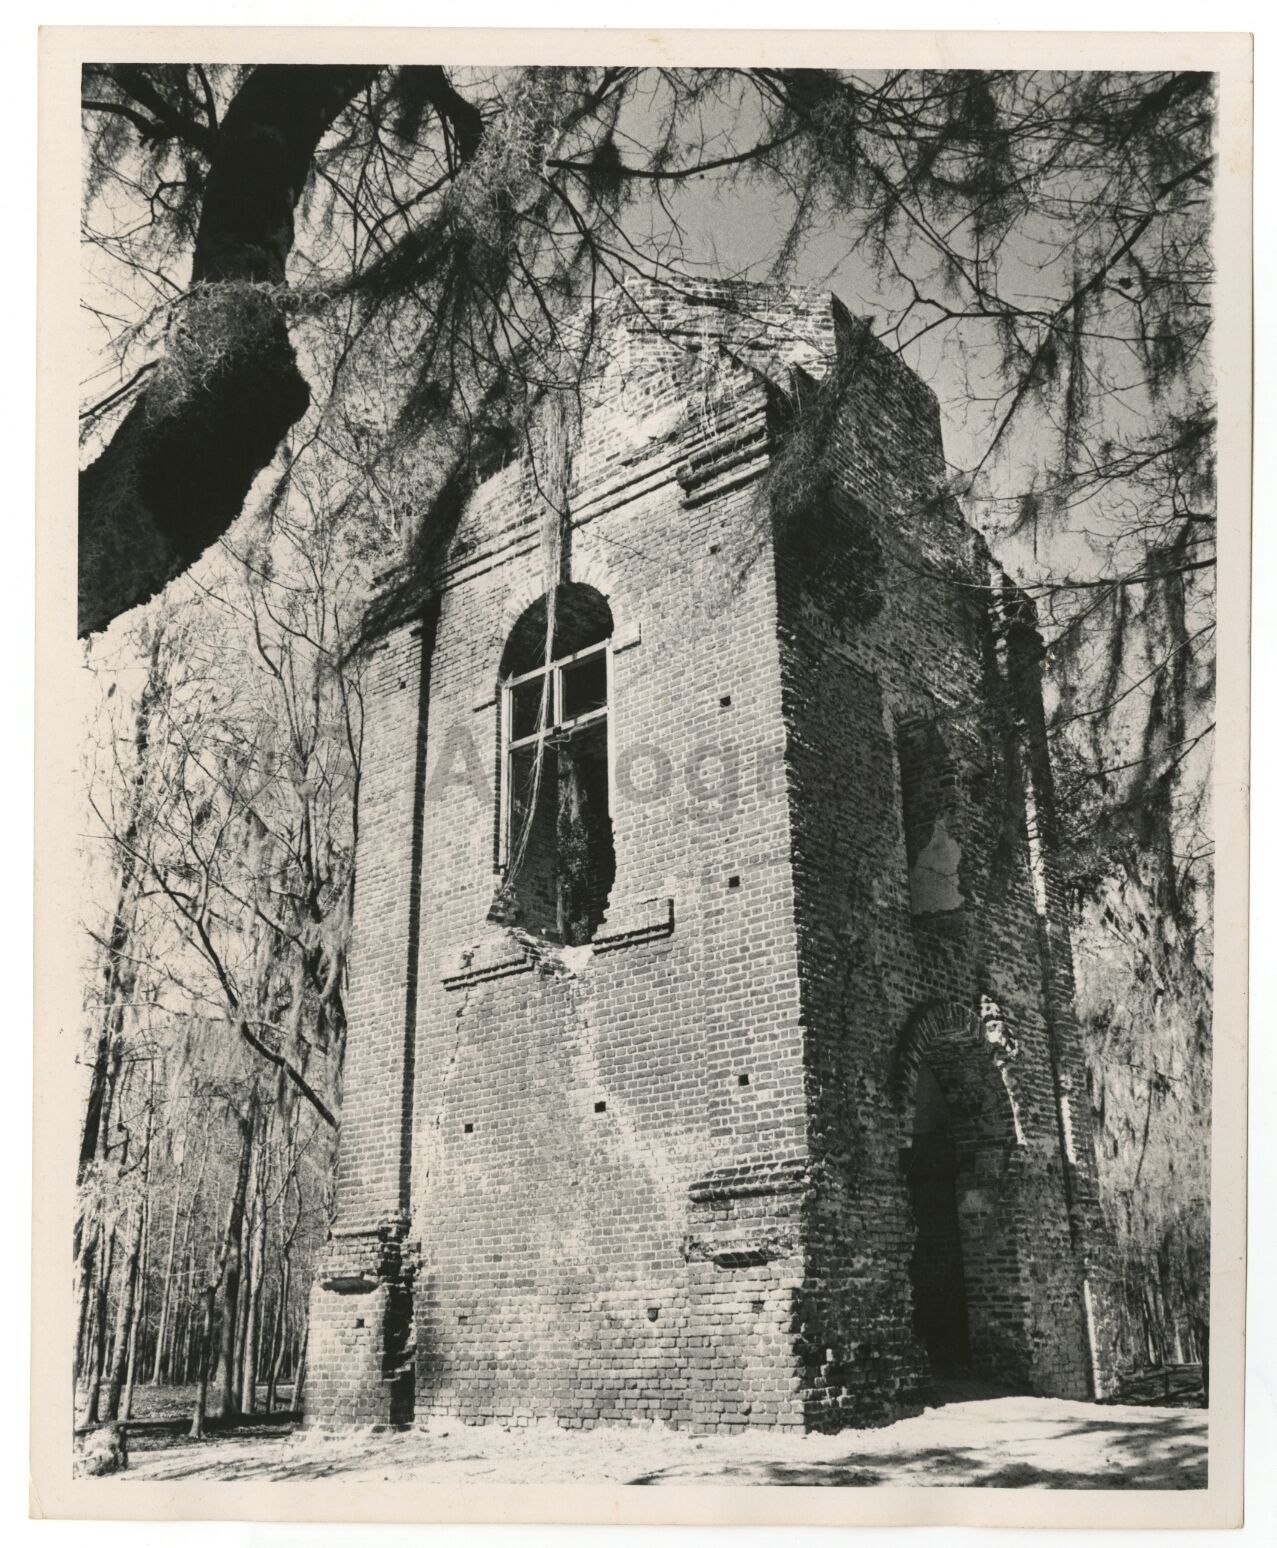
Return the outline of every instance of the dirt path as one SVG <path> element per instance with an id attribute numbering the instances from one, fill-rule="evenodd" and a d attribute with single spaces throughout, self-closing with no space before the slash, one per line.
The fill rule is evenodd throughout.
<path id="1" fill-rule="evenodd" d="M 964 1485 L 984 1487 L 1195 1489 L 1205 1487 L 1207 1415 L 1202 1410 L 1092 1404 L 1050 1399 L 1002 1397 L 947 1404 L 886 1428 L 819 1436 L 748 1434 L 698 1437 L 659 1426 L 570 1431 L 550 1426 L 473 1428 L 438 1420 L 410 1433 L 334 1437 L 307 1433 L 227 1438 L 150 1452 L 135 1449 L 125 1477 L 137 1480 L 209 1479 L 299 1481 L 338 1476 L 356 1483 L 391 1479 L 445 1484 L 490 1479 L 503 1485 L 565 1482 L 655 1485 L 696 1483 L 869 1486 L 881 1484 Z"/>

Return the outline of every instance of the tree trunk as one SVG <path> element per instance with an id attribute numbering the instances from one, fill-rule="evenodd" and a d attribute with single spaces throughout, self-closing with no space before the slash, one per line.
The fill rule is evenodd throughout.
<path id="1" fill-rule="evenodd" d="M 236 1340 L 240 1301 L 241 1254 L 246 1199 L 255 1132 L 256 1098 L 251 1101 L 248 1113 L 239 1119 L 241 1143 L 236 1182 L 230 1205 L 217 1278 L 223 1290 L 223 1312 L 220 1331 L 214 1398 L 215 1412 L 220 1419 L 233 1418 L 238 1412 L 236 1397 Z"/>
<path id="2" fill-rule="evenodd" d="M 100 1258 L 94 1301 L 93 1316 L 94 1323 L 89 1366 L 89 1382 L 86 1423 L 94 1425 L 99 1422 L 101 1391 L 106 1359 L 108 1297 L 114 1257 L 115 1231 L 113 1223 L 108 1234 L 106 1251 Z"/>
<path id="3" fill-rule="evenodd" d="M 234 1382 L 236 1412 L 252 1413 L 252 1395 L 246 1384 L 246 1364 L 252 1341 L 252 1309 L 255 1292 L 252 1244 L 258 1210 L 263 1151 L 262 1137 L 255 1132 L 244 1219 L 241 1230 L 239 1263 L 241 1271 L 235 1349 Z"/>
<path id="4" fill-rule="evenodd" d="M 205 1433 L 212 1346 L 214 1311 L 217 1285 L 215 1281 L 210 1281 L 202 1291 L 203 1319 L 202 1338 L 200 1342 L 198 1380 L 196 1397 L 189 1434 L 194 1440 L 203 1440 Z"/>
<path id="5" fill-rule="evenodd" d="M 251 1275 L 252 1271 L 247 1229 L 241 1249 L 241 1274 L 239 1292 L 239 1302 L 236 1331 L 234 1379 L 233 1386 L 236 1413 L 251 1412 L 251 1407 L 245 1408 L 245 1356 L 249 1345 L 248 1328 L 248 1317 L 252 1291 Z"/>
<path id="6" fill-rule="evenodd" d="M 133 1211 L 124 1266 L 124 1278 L 117 1311 L 107 1402 L 107 1419 L 114 1422 L 118 1417 L 126 1370 L 126 1366 L 137 1291 L 138 1271 L 144 1222 L 144 1209 L 140 1202 Z"/>
<path id="7" fill-rule="evenodd" d="M 96 1279 L 97 1257 L 102 1237 L 102 1223 L 100 1219 L 93 1224 L 91 1235 L 82 1243 L 82 1251 L 77 1260 L 77 1273 L 79 1280 L 79 1304 L 74 1378 L 77 1389 L 82 1385 L 90 1354 Z"/>
<path id="8" fill-rule="evenodd" d="M 287 1340 L 287 1325 L 286 1310 L 290 1289 L 290 1254 L 285 1250 L 282 1255 L 280 1272 L 281 1282 L 276 1306 L 272 1340 L 272 1357 L 266 1401 L 266 1413 L 274 1412 L 278 1389 L 285 1361 Z"/>
<path id="9" fill-rule="evenodd" d="M 123 1060 L 123 1006 L 119 1002 L 128 997 L 132 991 L 134 976 L 131 970 L 122 971 L 114 965 L 108 968 L 108 1003 L 103 1029 L 98 1042 L 82 1134 L 78 1173 L 80 1182 L 84 1181 L 90 1166 L 104 1156 L 108 1141 L 111 1100 Z M 121 900 L 113 927 L 109 951 L 113 962 L 127 944 L 128 927 L 121 917 L 124 904 Z M 128 885 L 131 891 L 133 877 L 129 874 Z"/>
<path id="10" fill-rule="evenodd" d="M 158 1386 L 161 1380 L 161 1370 L 164 1360 L 164 1351 L 169 1322 L 172 1293 L 173 1270 L 177 1237 L 177 1229 L 180 1207 L 181 1186 L 185 1157 L 184 1151 L 178 1165 L 174 1188 L 174 1196 L 161 1293 L 154 1361 L 152 1366 L 151 1385 Z"/>
<path id="11" fill-rule="evenodd" d="M 186 1282 L 183 1302 L 180 1355 L 173 1367 L 179 1374 L 178 1379 L 184 1384 L 189 1383 L 193 1377 L 191 1361 L 194 1341 L 192 1331 L 196 1308 L 194 1297 L 194 1248 L 189 1248 L 187 1259 Z"/>
<path id="12" fill-rule="evenodd" d="M 236 1180 L 216 1261 L 211 1267 L 201 1292 L 203 1315 L 197 1358 L 197 1391 L 190 1431 L 192 1438 L 201 1440 L 205 1433 L 210 1381 L 214 1363 L 213 1337 L 217 1291 L 229 1283 L 232 1258 L 238 1252 L 254 1125 L 255 1096 L 246 1115 L 241 1115 L 238 1124 L 242 1140 Z M 217 1353 L 218 1403 L 220 1417 L 232 1399 L 231 1386 L 235 1313 L 235 1298 L 230 1296 L 224 1303 Z M 227 1348 L 227 1323 L 231 1347 Z M 220 1214 L 220 1193 L 216 1208 Z"/>
<path id="13" fill-rule="evenodd" d="M 253 69 L 226 110 L 212 148 L 192 266 L 191 287 L 227 285 L 221 321 L 231 320 L 227 305 L 240 308 L 241 341 L 221 355 L 196 388 L 175 394 L 163 377 L 136 401 L 105 448 L 81 475 L 79 498 L 79 631 L 82 636 L 103 628 L 122 612 L 150 597 L 190 564 L 232 524 L 255 478 L 309 405 L 309 390 L 298 369 L 282 311 L 254 285 L 282 286 L 294 235 L 294 207 L 306 186 L 316 146 L 345 106 L 378 72 L 370 67 L 267 65 Z M 210 293 L 197 290 L 183 320 L 198 335 L 200 310 Z"/>
<path id="14" fill-rule="evenodd" d="M 133 993 L 136 981 L 135 967 L 123 958 L 130 941 L 136 881 L 136 863 L 128 851 L 137 844 L 143 767 L 148 745 L 148 735 L 141 718 L 151 714 L 150 695 L 144 694 L 135 741 L 139 770 L 135 778 L 134 807 L 125 832 L 121 876 L 103 976 L 105 1006 L 90 1083 L 78 1165 L 78 1181 L 83 1184 L 92 1165 L 104 1161 L 108 1152 L 111 1109 L 124 1057 L 124 1006 Z"/>
<path id="15" fill-rule="evenodd" d="M 94 1199 L 85 1198 L 90 1166 L 104 1171 L 108 1162 L 110 1118 L 123 1060 L 122 1010 L 113 1006 L 107 1028 L 99 1042 L 82 1140 L 78 1172 L 79 1196 L 74 1245 L 77 1273 L 85 1292 L 94 1282 L 94 1259 L 101 1246 L 103 1228 L 100 1220 L 86 1229 L 86 1216 L 100 1214 L 104 1206 L 100 1194 Z M 96 1325 L 100 1336 L 98 1374 L 100 1381 L 101 1359 L 105 1358 L 105 1337 L 99 1308 L 95 1306 Z M 109 972 L 109 993 L 125 992 L 113 972 Z"/>
<path id="16" fill-rule="evenodd" d="M 262 1147 L 258 1146 L 257 1185 L 250 1234 L 249 1273 L 242 1375 L 243 1411 L 250 1414 L 256 1411 L 256 1384 L 259 1360 L 260 1322 L 264 1261 L 267 1171 Z"/>
<path id="17" fill-rule="evenodd" d="M 244 1412 L 244 1356 L 247 1345 L 246 1324 L 251 1288 L 251 1258 L 248 1248 L 247 1225 L 241 1240 L 239 1257 L 240 1274 L 234 1344 L 232 1388 L 234 1413 L 239 1414 Z"/>
<path id="18" fill-rule="evenodd" d="M 298 369 L 281 310 L 272 293 L 283 287 L 294 238 L 294 212 L 311 174 L 316 148 L 343 110 L 379 73 L 375 66 L 270 65 L 253 68 L 223 115 L 220 129 L 200 147 L 210 158 L 183 323 L 198 338 L 201 309 L 244 323 L 238 347 L 223 351 L 195 390 L 176 394 L 158 370 L 102 452 L 80 477 L 79 563 L 79 633 L 84 637 L 151 596 L 225 532 L 239 513 L 251 484 L 309 405 L 309 390 Z M 454 89 L 441 65 L 409 66 L 419 94 L 447 124 L 459 162 L 470 163 L 483 141 L 482 112 Z"/>
<path id="19" fill-rule="evenodd" d="M 185 1288 L 183 1296 L 182 1345 L 180 1357 L 174 1361 L 171 1351 L 166 1364 L 165 1373 L 169 1381 L 188 1382 L 191 1378 L 188 1360 L 191 1337 L 191 1326 L 194 1315 L 194 1249 L 191 1238 L 197 1205 L 201 1195 L 207 1159 L 209 1129 L 205 1127 L 200 1161 L 184 1220 L 179 1262 L 185 1263 Z"/>
<path id="20" fill-rule="evenodd" d="M 126 1420 L 131 1417 L 131 1412 L 138 1356 L 138 1346 L 144 1328 L 150 1232 L 150 1217 L 149 1200 L 144 1200 L 142 1207 L 144 1221 L 141 1246 L 141 1254 L 137 1275 L 138 1287 L 129 1328 L 127 1362 L 120 1417 Z"/>

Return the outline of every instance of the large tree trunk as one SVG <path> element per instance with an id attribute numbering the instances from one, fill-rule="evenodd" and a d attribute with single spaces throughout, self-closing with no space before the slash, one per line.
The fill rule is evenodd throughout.
<path id="1" fill-rule="evenodd" d="M 253 310 L 239 346 L 226 352 L 196 389 L 173 397 L 163 384 L 143 392 L 100 455 L 81 475 L 79 505 L 79 631 L 82 636 L 104 627 L 121 613 L 152 595 L 190 564 L 232 524 L 255 478 L 309 405 L 309 390 L 298 369 L 283 315 L 264 299 Z M 192 265 L 191 285 L 281 285 L 293 240 L 294 207 L 306 184 L 316 147 L 344 107 L 378 72 L 369 66 L 261 66 L 252 71 L 228 108 L 214 141 Z"/>
<path id="2" fill-rule="evenodd" d="M 197 559 L 233 523 L 254 480 L 310 404 L 309 388 L 298 370 L 282 311 L 259 289 L 250 305 L 248 286 L 282 287 L 294 238 L 294 211 L 309 177 L 316 148 L 344 109 L 380 72 L 367 66 L 271 65 L 253 69 L 229 106 L 215 135 L 200 140 L 211 158 L 192 265 L 191 286 L 234 287 L 252 323 L 238 348 L 223 354 L 194 391 L 175 398 L 158 370 L 98 458 L 80 476 L 79 633 L 89 635 L 150 596 Z M 461 164 L 473 159 L 485 130 L 479 109 L 456 92 L 441 65 L 400 67 L 416 78 L 415 92 L 448 124 L 450 142 Z M 181 316 L 191 323 L 211 293 L 196 289 L 197 303 Z"/>

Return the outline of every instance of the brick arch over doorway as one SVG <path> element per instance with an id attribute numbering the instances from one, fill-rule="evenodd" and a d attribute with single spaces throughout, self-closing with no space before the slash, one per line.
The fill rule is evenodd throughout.
<path id="1" fill-rule="evenodd" d="M 897 1042 L 893 1076 L 903 1144 L 911 1132 L 919 1067 L 926 1060 L 950 1104 L 958 1103 L 955 1114 L 969 1144 L 988 1148 L 1021 1146 L 1024 1142 L 1012 1069 L 1018 1050 L 999 1006 L 986 996 L 971 1006 L 955 1000 L 929 999 L 920 1003 L 907 1017 Z"/>

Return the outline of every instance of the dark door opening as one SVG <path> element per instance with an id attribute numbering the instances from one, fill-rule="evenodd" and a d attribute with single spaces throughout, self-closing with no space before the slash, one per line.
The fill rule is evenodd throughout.
<path id="1" fill-rule="evenodd" d="M 955 1184 L 956 1165 L 953 1139 L 947 1106 L 932 1073 L 925 1064 L 920 1064 L 916 1084 L 912 1144 L 903 1159 L 917 1233 L 910 1267 L 915 1334 L 926 1349 L 935 1379 L 964 1375 L 971 1369 L 966 1297 Z"/>

